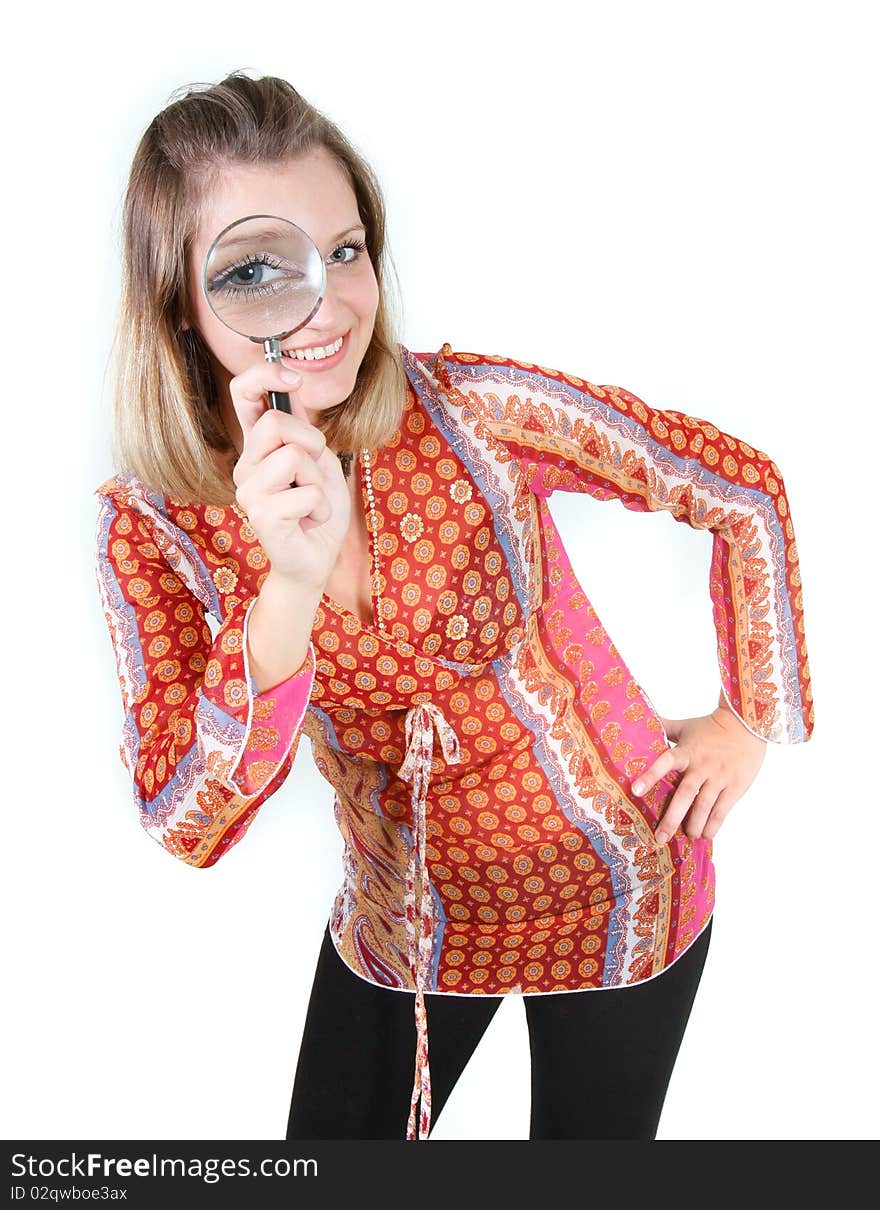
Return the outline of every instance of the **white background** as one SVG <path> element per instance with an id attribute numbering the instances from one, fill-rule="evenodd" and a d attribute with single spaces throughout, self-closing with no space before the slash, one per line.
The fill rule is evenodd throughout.
<path id="1" fill-rule="evenodd" d="M 3 71 L 6 158 L 4 195 L 5 647 L 3 908 L 5 968 L 3 1137 L 25 1139 L 282 1139 L 319 939 L 341 876 L 341 841 L 306 739 L 287 783 L 262 809 L 245 841 L 209 871 L 178 864 L 141 831 L 118 753 L 123 711 L 94 576 L 95 486 L 110 474 L 107 361 L 118 290 L 120 199 L 141 131 L 179 85 L 216 81 L 233 68 L 283 76 L 344 129 L 375 167 L 386 193 L 407 348 L 508 354 L 630 389 L 650 404 L 702 417 L 769 453 L 782 469 L 798 537 L 816 712 L 816 733 L 807 745 L 769 747 L 762 770 L 716 837 L 717 903 L 708 963 L 665 1104 L 659 1139 L 876 1138 L 876 645 L 877 311 L 876 66 L 867 3 L 506 3 L 258 5 L 153 0 L 149 5 L 42 6 L 37 26 L 13 29 Z M 558 493 L 550 507 L 592 603 L 660 713 L 677 718 L 710 712 L 720 690 L 708 591 L 710 537 L 666 516 L 630 513 L 618 504 Z M 506 1000 L 436 1124 L 434 1139 L 528 1138 L 529 1047 L 521 999 Z"/>

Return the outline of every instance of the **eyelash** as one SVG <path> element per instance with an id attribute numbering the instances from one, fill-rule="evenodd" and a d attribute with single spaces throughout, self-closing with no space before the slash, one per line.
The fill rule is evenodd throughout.
<path id="1" fill-rule="evenodd" d="M 280 264 L 264 254 L 250 254 L 216 274 L 211 283 L 212 288 L 220 292 L 228 292 L 227 284 L 232 275 L 242 269 L 257 265 L 262 265 L 268 268 L 281 268 Z M 252 286 L 240 287 L 232 291 L 238 299 L 245 298 L 249 300 L 273 293 L 273 287 L 271 283 L 265 283 Z"/>
<path id="2" fill-rule="evenodd" d="M 334 256 L 341 250 L 345 248 L 351 248 L 356 251 L 357 255 L 348 261 L 337 261 L 336 264 L 347 265 L 354 264 L 359 258 L 359 254 L 366 250 L 366 245 L 364 241 L 351 240 L 347 240 L 337 246 L 330 255 Z"/>

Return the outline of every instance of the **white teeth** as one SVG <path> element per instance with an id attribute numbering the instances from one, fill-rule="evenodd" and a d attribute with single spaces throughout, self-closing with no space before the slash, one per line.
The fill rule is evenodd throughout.
<path id="1" fill-rule="evenodd" d="M 332 344 L 327 346 L 308 349 L 303 351 L 293 350 L 286 350 L 286 355 L 298 360 L 320 360 L 325 358 L 331 356 L 340 349 L 344 338 L 342 336 Z"/>

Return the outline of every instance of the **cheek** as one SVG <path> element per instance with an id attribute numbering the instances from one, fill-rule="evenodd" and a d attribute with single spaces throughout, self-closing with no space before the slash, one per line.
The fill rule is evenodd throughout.
<path id="1" fill-rule="evenodd" d="M 219 321 L 208 305 L 200 289 L 193 297 L 193 309 L 195 326 L 214 358 L 234 377 L 262 357 L 261 347 L 233 332 Z"/>
<path id="2" fill-rule="evenodd" d="M 240 336 L 224 326 L 210 313 L 208 318 L 198 317 L 196 327 L 212 355 L 231 376 L 236 376 L 262 358 L 261 346 Z"/>
<path id="3" fill-rule="evenodd" d="M 351 304 L 353 308 L 362 319 L 373 319 L 378 306 L 379 296 L 378 284 L 374 273 L 370 267 L 369 272 L 364 272 L 352 285 Z"/>
<path id="4" fill-rule="evenodd" d="M 263 360 L 261 346 L 246 340 L 225 329 L 224 334 L 220 336 L 209 346 L 215 357 L 228 372 L 234 377 L 256 363 Z"/>

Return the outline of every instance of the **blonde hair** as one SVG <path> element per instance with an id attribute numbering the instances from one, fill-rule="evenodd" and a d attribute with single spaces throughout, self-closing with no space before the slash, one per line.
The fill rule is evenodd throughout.
<path id="1" fill-rule="evenodd" d="M 222 425 L 207 346 L 194 327 L 181 327 L 190 314 L 186 264 L 198 226 L 202 201 L 216 172 L 236 163 L 278 163 L 324 147 L 344 171 L 355 195 L 380 293 L 373 334 L 349 397 L 321 413 L 320 425 L 331 448 L 374 451 L 394 436 L 405 404 L 406 379 L 386 285 L 386 267 L 393 268 L 386 245 L 386 214 L 381 190 L 373 171 L 338 128 L 281 78 L 268 76 L 256 79 L 235 71 L 216 85 L 192 85 L 153 119 L 140 140 L 133 161 L 124 200 L 122 242 L 122 288 L 114 340 L 113 456 L 118 468 L 139 478 L 149 489 L 183 502 L 230 505 L 235 497 L 231 473 L 223 474 L 212 451 L 233 451 Z"/>

